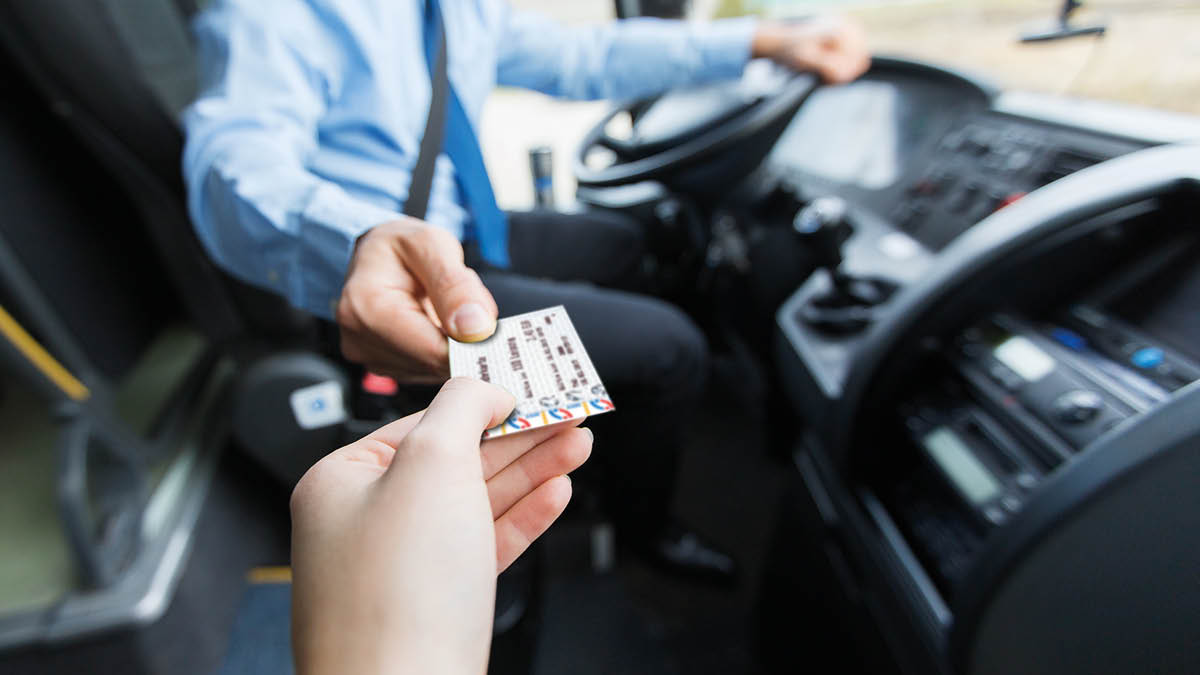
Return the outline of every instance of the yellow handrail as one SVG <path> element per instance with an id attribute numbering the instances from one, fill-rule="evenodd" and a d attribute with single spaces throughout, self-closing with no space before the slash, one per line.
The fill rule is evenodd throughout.
<path id="1" fill-rule="evenodd" d="M 4 308 L 0 305 L 0 333 L 48 379 L 56 385 L 65 395 L 76 401 L 83 401 L 91 395 L 89 389 L 62 365 L 17 322 Z"/>

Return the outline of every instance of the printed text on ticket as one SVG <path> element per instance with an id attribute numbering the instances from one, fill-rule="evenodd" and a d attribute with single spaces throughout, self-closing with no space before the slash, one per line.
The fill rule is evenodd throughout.
<path id="1" fill-rule="evenodd" d="M 614 407 L 564 308 L 558 306 L 501 319 L 493 336 L 479 343 L 462 343 L 450 339 L 449 348 L 451 375 L 480 379 L 504 388 L 517 398 L 516 409 L 505 422 L 485 432 L 484 439 L 536 428 L 567 420 L 612 411 Z"/>

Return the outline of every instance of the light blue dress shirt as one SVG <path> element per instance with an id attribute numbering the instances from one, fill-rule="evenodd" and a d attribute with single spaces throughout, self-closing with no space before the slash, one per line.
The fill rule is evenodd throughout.
<path id="1" fill-rule="evenodd" d="M 202 93 L 185 114 L 187 141 L 183 162 L 191 215 L 202 243 L 218 264 L 238 278 L 285 295 L 294 305 L 324 317 L 332 316 L 356 238 L 369 228 L 400 217 L 428 112 L 431 84 L 422 46 L 422 0 L 219 0 L 195 20 Z M 754 20 L 736 19 L 697 24 L 648 19 L 619 21 L 600 26 L 566 27 L 536 14 L 514 10 L 503 0 L 442 0 L 449 55 L 448 76 L 476 128 L 485 99 L 496 84 L 522 87 L 570 99 L 633 99 L 675 87 L 739 76 L 749 58 Z M 437 161 L 427 220 L 460 236 L 469 218 L 449 160 L 442 154 Z"/>

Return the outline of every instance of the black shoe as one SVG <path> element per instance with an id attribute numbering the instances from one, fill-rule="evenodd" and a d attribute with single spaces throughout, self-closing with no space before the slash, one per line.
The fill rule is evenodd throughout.
<path id="1" fill-rule="evenodd" d="M 738 565 L 732 556 L 720 550 L 700 535 L 677 523 L 670 523 L 652 537 L 633 542 L 635 550 L 650 563 L 668 573 L 716 585 L 733 586 L 736 582 L 738 574 Z"/>

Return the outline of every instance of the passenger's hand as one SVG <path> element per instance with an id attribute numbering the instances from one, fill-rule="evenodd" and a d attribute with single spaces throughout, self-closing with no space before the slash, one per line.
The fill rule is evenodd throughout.
<path id="1" fill-rule="evenodd" d="M 291 499 L 293 576 L 292 639 L 298 673 L 485 673 L 491 635 L 496 577 L 560 515 L 571 495 L 571 484 L 564 474 L 580 466 L 591 452 L 591 432 L 566 423 L 479 443 L 482 431 L 503 421 L 515 405 L 512 396 L 495 386 L 458 377 L 447 382 L 426 411 L 406 417 L 328 455 L 309 470 L 297 485 Z"/>
<path id="2" fill-rule="evenodd" d="M 753 39 L 752 54 L 755 58 L 768 58 L 800 72 L 815 72 L 824 81 L 832 84 L 849 82 L 863 74 L 870 65 L 870 54 L 866 45 L 865 32 L 858 23 L 842 17 L 820 17 L 804 21 L 767 21 L 760 24 Z"/>
<path id="3" fill-rule="evenodd" d="M 496 330 L 497 304 L 476 273 L 464 265 L 462 246 L 450 233 L 415 219 L 408 218 L 377 226 L 359 239 L 351 260 L 335 316 L 341 332 L 341 347 L 346 359 L 365 365 L 369 370 L 411 383 L 444 381 L 449 375 L 446 335 L 468 343 L 488 338 Z"/>

